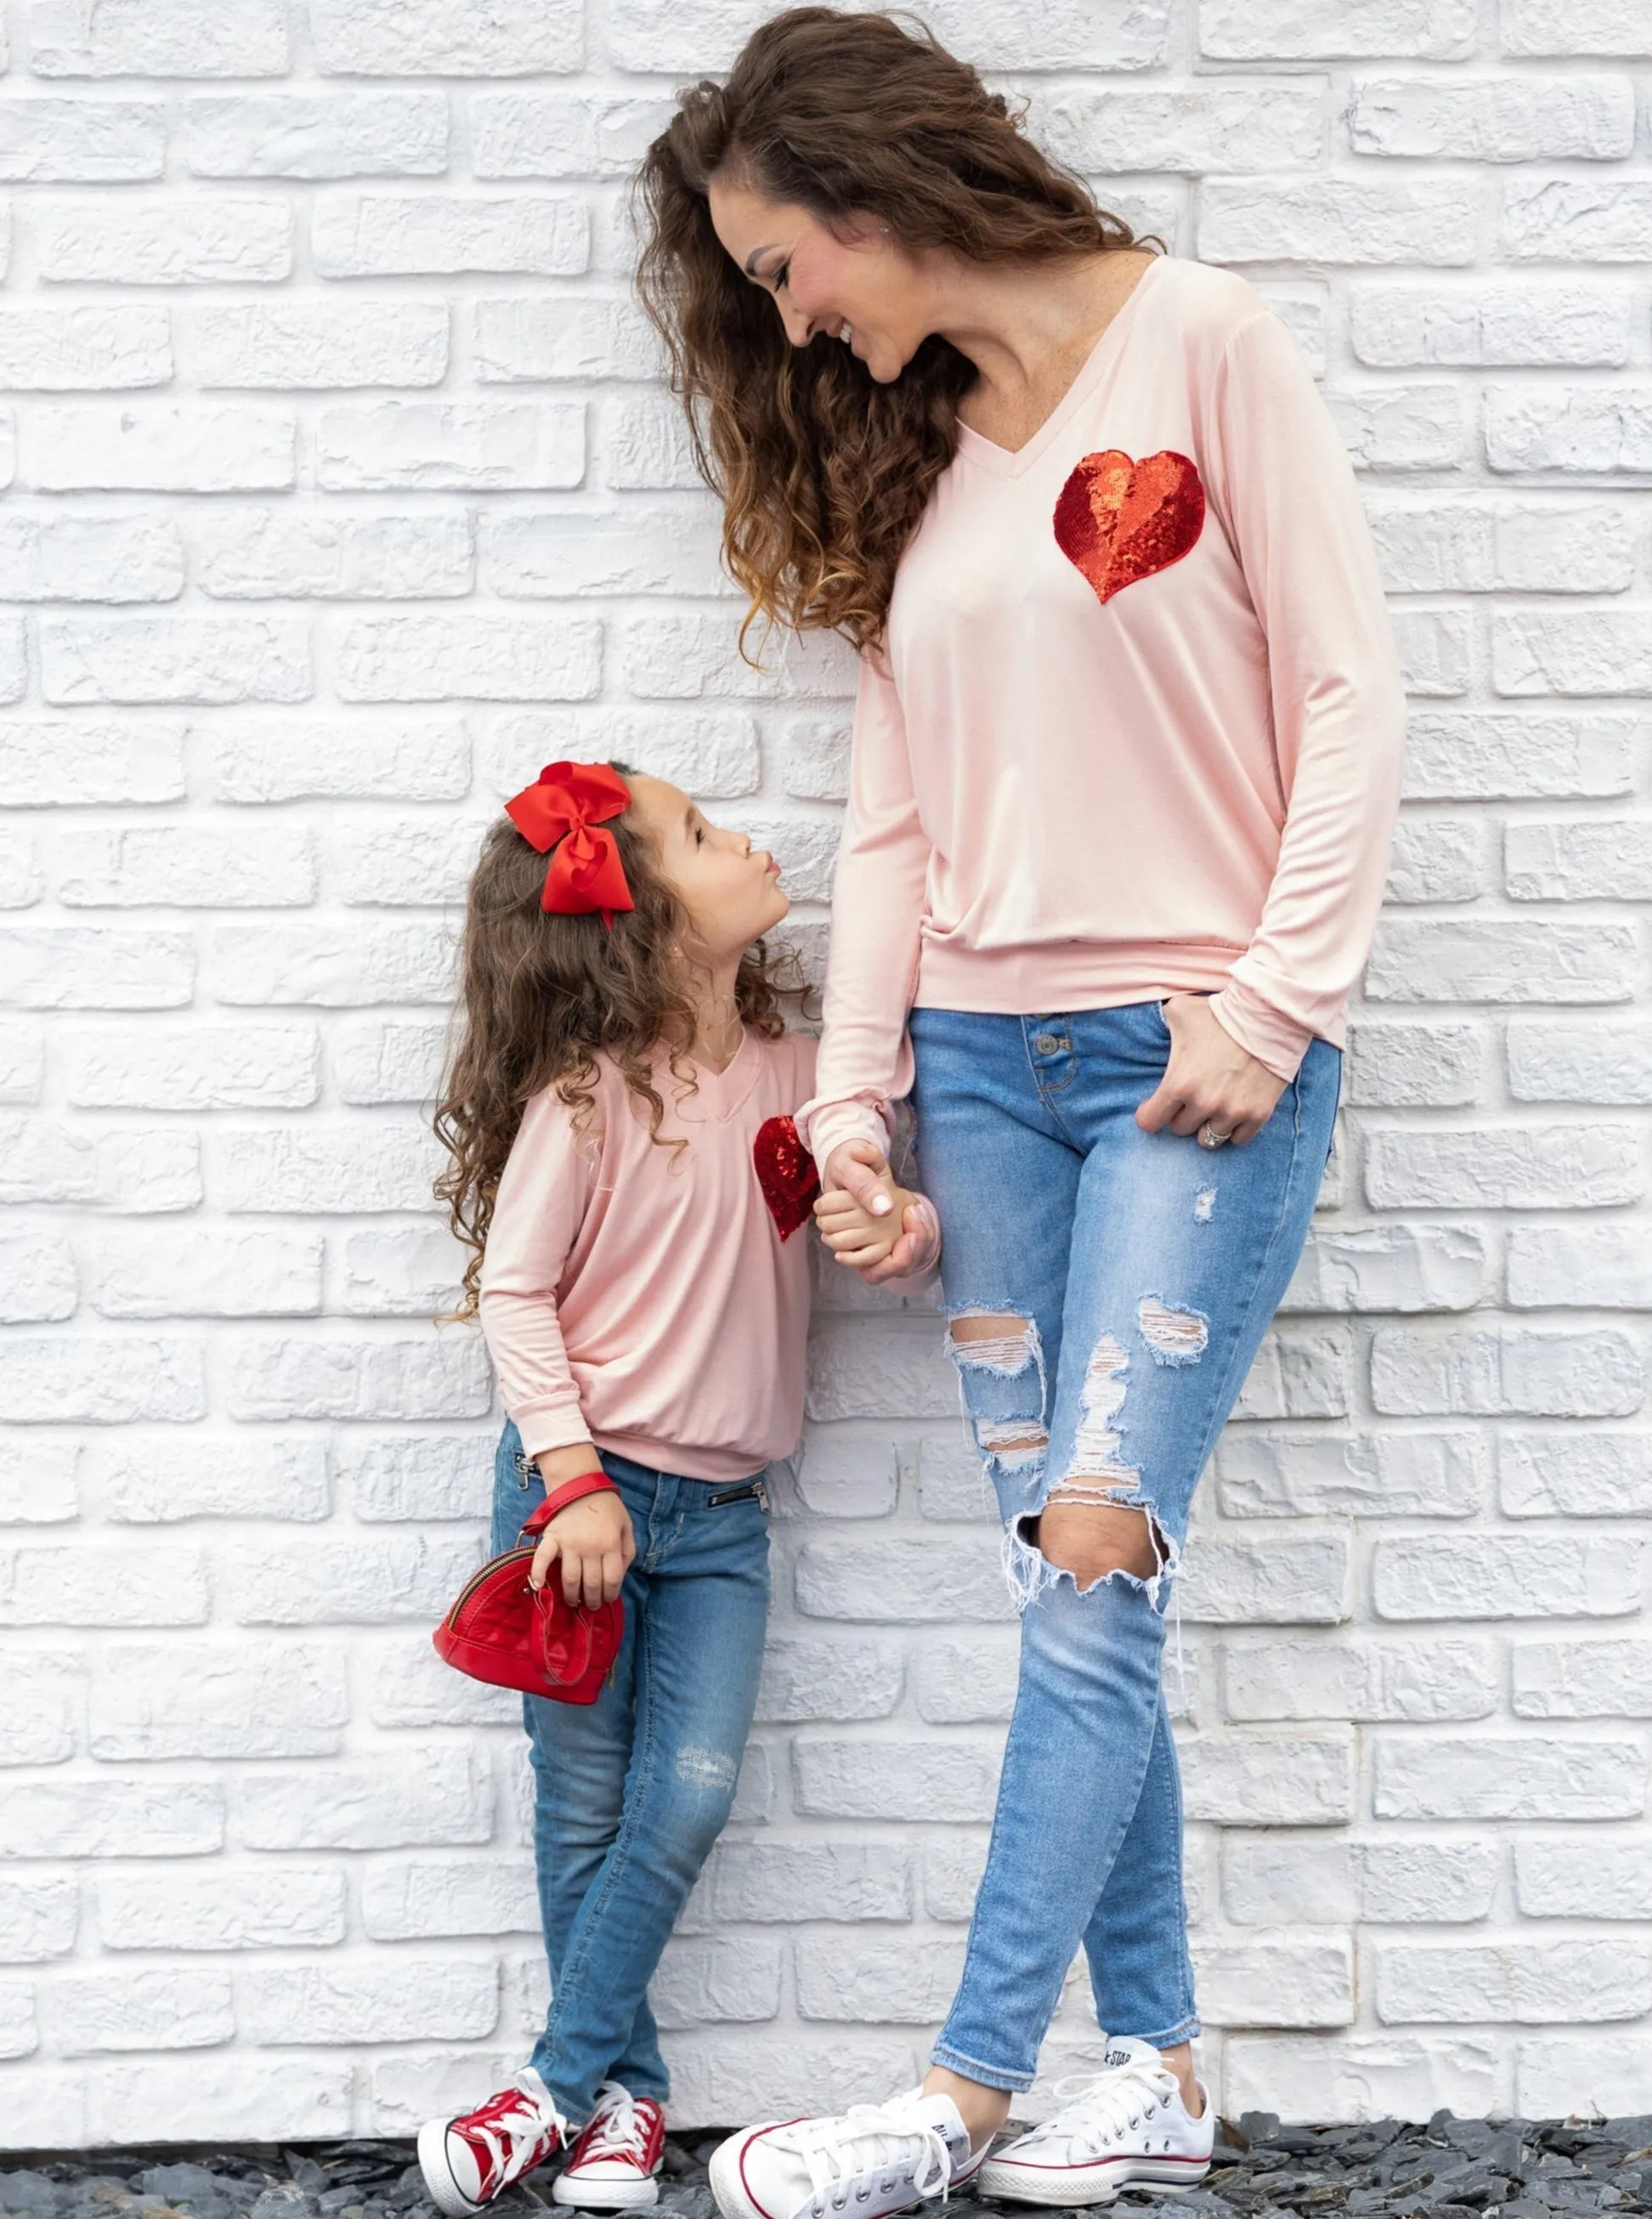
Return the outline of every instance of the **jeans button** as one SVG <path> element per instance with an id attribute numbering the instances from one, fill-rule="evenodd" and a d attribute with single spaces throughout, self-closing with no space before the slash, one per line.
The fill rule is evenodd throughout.
<path id="1" fill-rule="evenodd" d="M 1036 1052 L 1042 1055 L 1052 1055 L 1059 1052 L 1062 1045 L 1058 1036 L 1049 1033 L 1042 1033 L 1035 1037 L 1034 1044 Z"/>

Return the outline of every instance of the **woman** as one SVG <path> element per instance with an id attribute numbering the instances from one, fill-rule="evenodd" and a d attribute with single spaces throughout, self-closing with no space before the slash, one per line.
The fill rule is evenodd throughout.
<path id="1" fill-rule="evenodd" d="M 1158 1678 L 1166 1606 L 1194 1488 L 1300 1254 L 1333 1129 L 1346 998 L 1368 953 L 1397 800 L 1404 705 L 1374 560 L 1348 460 L 1286 329 L 1240 278 L 1147 251 L 1030 144 L 970 67 L 885 17 L 805 7 L 754 34 L 725 84 L 694 86 L 644 161 L 643 295 L 668 343 L 706 476 L 724 498 L 729 564 L 769 619 L 842 631 L 861 652 L 848 817 L 840 860 L 817 1093 L 798 1118 L 828 1184 L 879 1206 L 891 1101 L 911 1094 L 923 1183 L 941 1211 L 950 1346 L 1006 1526 L 1006 1562 L 1023 1608 L 1020 1687 L 962 1979 L 923 2087 L 843 2116 L 752 2129 L 718 2151 L 712 2185 L 728 2219 L 781 2219 L 850 2201 L 861 2219 L 910 2207 L 972 2174 L 997 2198 L 1074 2205 L 1109 2200 L 1127 2182 L 1187 2189 L 1207 2170 L 1213 2127 L 1189 2046 L 1198 2030 L 1185 1939 L 1178 1775 Z M 1107 2042 L 1102 2070 L 1036 2132 L 985 2158 L 1014 2092 L 1027 2089 L 1071 1956 L 1083 1944 Z M 874 1278 L 922 1260 L 911 1223 Z"/>

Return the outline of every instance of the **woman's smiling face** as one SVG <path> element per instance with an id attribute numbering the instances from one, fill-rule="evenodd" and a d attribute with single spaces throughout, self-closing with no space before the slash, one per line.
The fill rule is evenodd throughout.
<path id="1" fill-rule="evenodd" d="M 823 333 L 847 343 L 879 383 L 895 380 L 928 333 L 914 310 L 916 274 L 911 259 L 870 213 L 852 216 L 835 232 L 798 204 L 771 201 L 749 188 L 718 177 L 711 181 L 707 196 L 714 228 L 727 252 L 748 279 L 773 295 L 789 339 L 801 347 Z"/>

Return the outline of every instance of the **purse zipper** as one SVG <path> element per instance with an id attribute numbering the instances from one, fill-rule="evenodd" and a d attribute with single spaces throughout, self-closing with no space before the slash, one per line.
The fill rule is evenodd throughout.
<path id="1" fill-rule="evenodd" d="M 455 1619 L 471 1593 L 489 1574 L 497 1572 L 500 1558 L 493 1558 L 478 1569 L 467 1582 L 450 1608 L 444 1624 Z M 519 1557 L 531 1563 L 536 1550 L 525 1547 L 506 1552 L 506 1558 Z"/>

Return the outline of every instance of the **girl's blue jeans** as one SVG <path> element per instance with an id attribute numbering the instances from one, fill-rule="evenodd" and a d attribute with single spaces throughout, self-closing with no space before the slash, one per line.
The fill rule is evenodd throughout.
<path id="1" fill-rule="evenodd" d="M 979 1340 L 949 1339 L 978 1445 L 998 1495 L 1010 1581 L 1022 1603 L 1020 1677 L 989 1850 L 959 1990 L 935 2052 L 935 2062 L 989 2086 L 1027 2089 L 1069 1964 L 1083 1943 L 1101 2028 L 1170 2048 L 1199 2031 L 1185 1933 L 1179 1775 L 1160 1682 L 1164 1607 L 1196 1483 L 1299 1259 L 1329 1149 L 1341 1076 L 1339 1051 L 1317 1038 L 1262 1132 L 1247 1145 L 1207 1151 L 1193 1138 L 1140 1129 L 1133 1115 L 1164 1073 L 1171 1037 L 1158 1001 L 1104 1010 L 1026 1017 L 919 1008 L 910 1016 L 919 1172 L 943 1225 L 946 1313 L 1020 1321 Z M 1149 1580 L 1116 1570 L 1085 1589 L 1039 1553 L 1036 1520 L 1052 1490 L 1071 1481 L 1078 1499 L 1140 1506 L 1150 1518 L 1161 1571 Z"/>
<path id="2" fill-rule="evenodd" d="M 668 1474 L 604 1452 L 600 1462 L 621 1493 L 633 1523 L 637 1553 L 624 1582 L 626 1634 L 612 1674 L 593 1706 L 580 1706 L 527 1696 L 522 1699 L 535 1785 L 534 1858 L 553 1998 L 531 2060 L 565 2116 L 578 2123 L 590 2116 L 600 2083 L 612 2077 L 634 2094 L 665 2098 L 669 2085 L 646 1991 L 680 1911 L 729 1816 L 756 1698 L 768 1599 L 768 1538 L 766 1505 L 749 1481 L 712 1483 Z M 513 1423 L 506 1422 L 496 1454 L 493 1550 L 507 1550 L 546 1490 Z"/>

